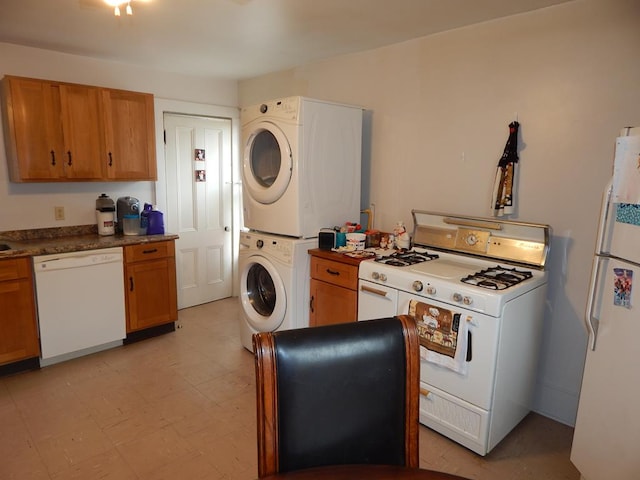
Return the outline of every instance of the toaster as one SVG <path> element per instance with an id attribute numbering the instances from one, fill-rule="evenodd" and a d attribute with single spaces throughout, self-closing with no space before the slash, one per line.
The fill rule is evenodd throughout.
<path id="1" fill-rule="evenodd" d="M 330 250 L 336 247 L 336 230 L 329 228 L 324 228 L 319 231 L 318 237 L 318 248 L 324 250 Z"/>

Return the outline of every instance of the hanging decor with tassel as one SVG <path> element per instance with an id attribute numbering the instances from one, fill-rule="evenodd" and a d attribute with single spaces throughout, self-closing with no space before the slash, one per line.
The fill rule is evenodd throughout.
<path id="1" fill-rule="evenodd" d="M 498 164 L 493 190 L 492 205 L 493 215 L 496 216 L 510 215 L 515 213 L 515 184 L 514 180 L 515 176 L 515 167 L 519 159 L 517 149 L 517 139 L 519 127 L 519 123 L 515 121 L 509 124 L 509 136 L 501 158 Z"/>

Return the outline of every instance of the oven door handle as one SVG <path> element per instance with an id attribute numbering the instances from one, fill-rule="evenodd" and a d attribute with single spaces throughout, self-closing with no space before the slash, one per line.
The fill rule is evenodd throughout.
<path id="1" fill-rule="evenodd" d="M 366 285 L 362 285 L 360 288 L 361 291 L 368 292 L 379 296 L 386 297 L 388 293 L 386 291 L 370 287 Z"/>
<path id="2" fill-rule="evenodd" d="M 472 358 L 472 333 L 469 329 L 467 332 L 467 347 L 466 358 L 466 362 L 471 362 Z"/>

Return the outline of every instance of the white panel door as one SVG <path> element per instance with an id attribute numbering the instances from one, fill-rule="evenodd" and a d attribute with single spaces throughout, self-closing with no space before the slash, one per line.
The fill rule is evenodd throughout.
<path id="1" fill-rule="evenodd" d="M 201 117 L 165 113 L 164 120 L 166 143 L 167 220 L 168 231 L 177 233 L 180 237 L 176 242 L 176 256 L 178 287 L 178 308 L 180 309 L 232 296 L 232 195 L 231 120 L 226 118 Z"/>

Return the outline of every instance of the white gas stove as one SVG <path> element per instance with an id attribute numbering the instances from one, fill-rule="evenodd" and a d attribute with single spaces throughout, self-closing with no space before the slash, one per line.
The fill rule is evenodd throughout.
<path id="1" fill-rule="evenodd" d="M 359 269 L 358 320 L 364 320 L 402 314 L 412 314 L 417 320 L 421 344 L 421 385 L 420 418 L 421 422 L 484 456 L 530 411 L 543 321 L 547 278 L 544 266 L 548 252 L 550 229 L 546 225 L 453 215 L 414 210 L 413 250 L 409 251 L 379 252 L 378 259 L 361 262 Z"/>

